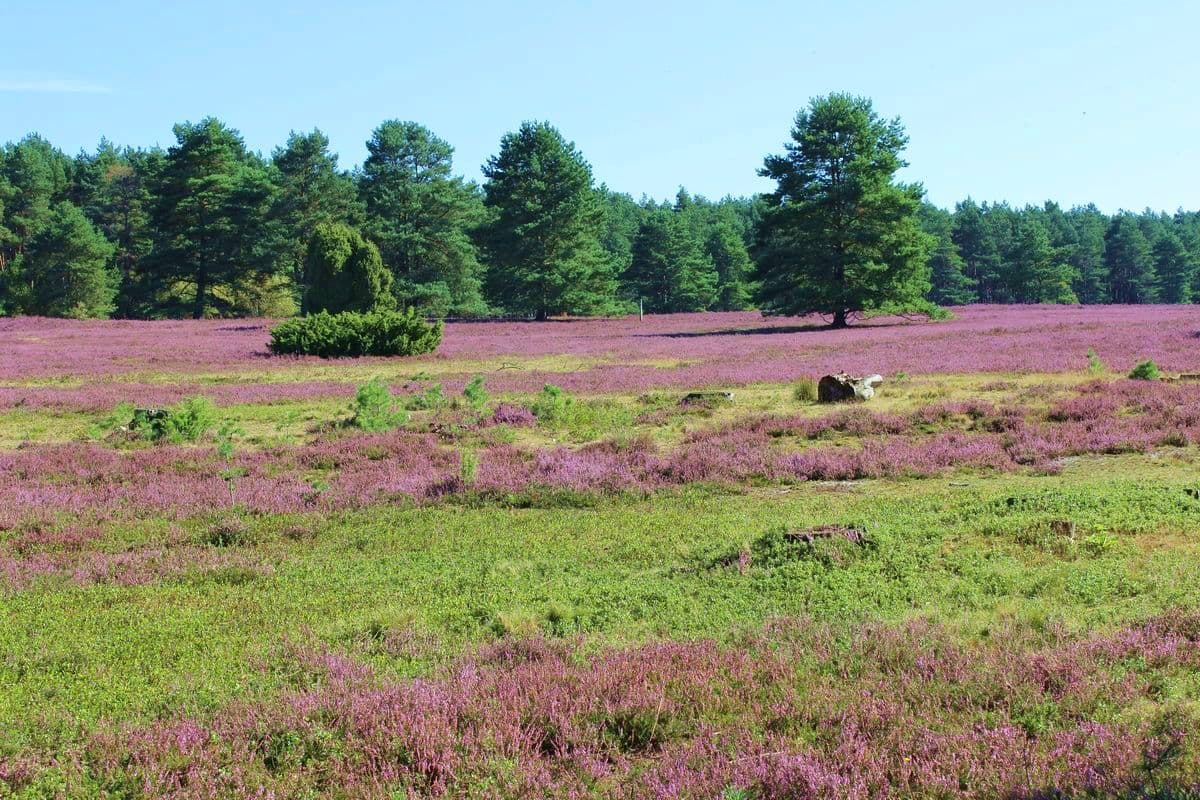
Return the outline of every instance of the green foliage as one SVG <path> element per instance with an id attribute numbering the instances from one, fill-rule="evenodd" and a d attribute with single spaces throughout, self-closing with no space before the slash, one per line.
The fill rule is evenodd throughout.
<path id="1" fill-rule="evenodd" d="M 1134 215 L 1122 214 L 1113 218 L 1105 235 L 1105 259 L 1108 269 L 1108 297 L 1114 303 L 1150 303 L 1157 299 L 1155 282 L 1153 252 Z"/>
<path id="2" fill-rule="evenodd" d="M 411 396 L 406 403 L 406 408 L 410 410 L 439 410 L 445 407 L 448 402 L 441 383 L 430 385 L 424 392 Z"/>
<path id="3" fill-rule="evenodd" d="M 1137 364 L 1128 375 L 1129 379 L 1150 381 L 1159 380 L 1161 376 L 1159 368 L 1153 360 L 1147 360 Z"/>
<path id="4" fill-rule="evenodd" d="M 247 150 L 239 133 L 211 117 L 195 124 L 183 123 L 175 126 L 176 145 L 170 148 L 154 187 L 156 197 L 151 217 L 155 235 L 152 253 L 139 268 L 140 278 L 158 310 L 172 314 L 186 311 L 193 317 L 276 313 L 290 301 L 290 289 L 284 276 L 277 275 L 275 237 L 267 234 L 272 224 L 269 216 L 278 193 L 269 170 L 261 158 Z"/>
<path id="5" fill-rule="evenodd" d="M 270 350 L 277 354 L 314 355 L 324 357 L 391 356 L 411 356 L 433 351 L 441 343 L 442 322 L 428 323 L 416 315 L 412 308 L 406 311 L 377 310 L 364 313 L 348 312 L 333 314 L 323 312 L 284 321 L 271 330 Z"/>
<path id="6" fill-rule="evenodd" d="M 214 426 L 217 420 L 216 407 L 208 397 L 196 396 L 184 400 L 170 408 L 162 426 L 163 434 L 167 440 L 173 443 L 194 442 L 206 435 Z"/>
<path id="7" fill-rule="evenodd" d="M 811 403 L 816 402 L 818 395 L 818 391 L 817 380 L 810 378 L 801 378 L 793 385 L 793 397 L 797 402 L 806 403 Z"/>
<path id="8" fill-rule="evenodd" d="M 166 441 L 176 444 L 198 441 L 210 432 L 217 422 L 217 414 L 216 407 L 210 399 L 204 396 L 194 396 L 183 400 L 170 408 L 157 410 L 141 409 L 135 410 L 128 429 L 136 432 L 146 439 L 153 442 Z"/>
<path id="9" fill-rule="evenodd" d="M 490 398 L 489 394 L 486 388 L 484 379 L 482 375 L 477 375 L 463 387 L 463 396 L 469 408 L 476 413 L 482 413 L 485 411 Z"/>
<path id="10" fill-rule="evenodd" d="M 706 309 L 715 301 L 718 277 L 713 261 L 704 250 L 704 243 L 678 212 L 659 210 L 651 213 L 641 225 L 633 242 L 631 264 L 623 279 L 635 296 L 644 299 L 646 311 L 660 313 L 697 311 Z"/>
<path id="11" fill-rule="evenodd" d="M 866 98 L 837 94 L 815 99 L 798 114 L 785 154 L 767 157 L 760 174 L 778 183 L 759 227 L 756 257 L 761 283 L 758 297 L 768 313 L 795 315 L 818 313 L 832 315 L 834 327 L 844 326 L 852 315 L 889 306 L 897 310 L 928 310 L 924 297 L 930 286 L 927 256 L 933 242 L 920 228 L 918 217 L 923 188 L 894 182 L 894 174 L 905 164 L 898 155 L 908 142 L 899 120 L 881 120 Z"/>
<path id="12" fill-rule="evenodd" d="M 408 416 L 392 396 L 387 384 L 380 379 L 375 378 L 358 387 L 352 407 L 352 415 L 348 424 L 364 431 L 374 433 L 384 432 L 402 426 L 408 422 Z"/>
<path id="13" fill-rule="evenodd" d="M 324 311 L 335 314 L 346 311 L 363 312 L 386 306 L 391 302 L 390 288 L 392 276 L 384 267 L 377 247 L 364 239 L 355 229 L 340 223 L 318 223 L 308 244 L 304 273 L 304 299 L 302 308 L 305 313 Z"/>
<path id="14" fill-rule="evenodd" d="M 479 464 L 479 456 L 476 450 L 464 448 L 460 450 L 460 479 L 465 487 L 470 487 L 474 485 L 476 480 Z"/>
<path id="15" fill-rule="evenodd" d="M 567 142 L 556 128 L 545 122 L 525 122 L 518 131 L 504 135 L 499 152 L 485 164 L 485 200 L 493 219 L 480 231 L 490 265 L 487 284 L 492 302 L 509 312 L 544 319 L 556 313 L 585 314 L 606 313 L 616 308 L 613 264 L 599 241 L 604 231 L 604 211 L 592 181 L 592 170 L 572 143 Z"/>
<path id="16" fill-rule="evenodd" d="M 273 152 L 271 162 L 276 171 L 279 190 L 270 214 L 276 223 L 275 230 L 279 237 L 278 269 L 291 277 L 298 287 L 305 286 L 305 264 L 310 242 L 321 224 L 348 223 L 361 215 L 352 176 L 338 170 L 338 156 L 330 151 L 328 137 L 317 128 L 308 133 L 291 132 L 285 145 Z"/>
<path id="17" fill-rule="evenodd" d="M 1097 354 L 1093 348 L 1089 348 L 1087 353 L 1088 369 L 1089 373 L 1096 375 L 1102 375 L 1107 373 L 1107 367 Z"/>
<path id="18" fill-rule="evenodd" d="M 20 263 L 24 279 L 30 285 L 24 311 L 33 314 L 81 319 L 108 317 L 114 310 L 118 279 L 110 264 L 115 249 L 75 205 L 61 201 L 53 207 L 45 227 L 32 240 Z"/>
<path id="19" fill-rule="evenodd" d="M 948 212 L 923 202 L 920 208 L 921 225 L 925 232 L 934 238 L 935 243 L 929 257 L 931 291 L 928 298 L 936 304 L 953 305 L 966 305 L 974 300 L 973 282 L 966 274 L 966 263 L 954 241 L 952 217 Z"/>
<path id="20" fill-rule="evenodd" d="M 546 384 L 531 404 L 530 409 L 537 418 L 540 423 L 553 425 L 565 421 L 574 403 L 574 399 L 559 387 L 551 384 Z"/>
<path id="21" fill-rule="evenodd" d="M 452 174 L 453 147 L 418 123 L 389 120 L 378 126 L 367 143 L 368 156 L 363 166 L 360 189 L 367 210 L 368 230 L 379 245 L 384 262 L 396 278 L 394 288 L 399 302 L 432 316 L 480 316 L 489 310 L 481 295 L 483 268 L 478 259 L 471 233 L 483 222 L 484 212 L 478 186 Z"/>

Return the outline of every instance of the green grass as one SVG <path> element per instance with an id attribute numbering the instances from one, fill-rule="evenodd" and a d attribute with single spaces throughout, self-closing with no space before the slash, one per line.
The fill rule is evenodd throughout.
<path id="1" fill-rule="evenodd" d="M 647 498 L 606 498 L 587 508 L 506 508 L 459 505 L 404 509 L 386 508 L 342 516 L 249 519 L 248 544 L 227 547 L 275 566 L 266 576 L 187 575 L 140 587 L 88 586 L 49 582 L 0 598 L 0 751 L 24 745 L 56 746 L 106 719 L 143 719 L 178 710 L 201 710 L 279 689 L 283 678 L 271 670 L 281 641 L 311 637 L 357 653 L 391 672 L 416 675 L 467 646 L 507 633 L 581 634 L 598 643 L 640 641 L 657 637 L 725 639 L 779 615 L 808 615 L 849 625 L 860 620 L 930 616 L 974 638 L 1007 619 L 1039 630 L 1053 624 L 1077 630 L 1109 627 L 1175 605 L 1200 602 L 1198 480 L 1189 462 L 1121 457 L 1080 462 L 1059 477 L 1014 476 L 765 489 L 732 494 L 697 489 Z M 774 527 L 831 523 L 866 523 L 876 546 L 832 561 L 804 558 L 740 570 L 718 564 Z M 109 531 L 102 547 L 111 551 L 156 542 L 164 535 L 163 525 L 151 523 Z M 376 644 L 390 634 L 410 631 L 427 645 L 399 656 Z M 1074 542 L 1054 536 L 1049 522 L 1065 517 L 1078 523 Z M 191 541 L 201 541 L 212 522 L 196 520 Z M 282 532 L 300 526 L 300 539 Z"/>

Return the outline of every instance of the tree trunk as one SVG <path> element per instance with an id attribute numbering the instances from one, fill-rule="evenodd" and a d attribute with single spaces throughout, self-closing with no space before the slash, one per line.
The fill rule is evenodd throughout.
<path id="1" fill-rule="evenodd" d="M 848 327 L 847 312 L 845 309 L 838 309 L 834 314 L 833 320 L 830 327 L 834 329 L 842 329 Z"/>
<path id="2" fill-rule="evenodd" d="M 192 313 L 193 319 L 203 319 L 206 302 L 207 292 L 207 270 L 203 268 L 198 273 L 195 300 Z"/>

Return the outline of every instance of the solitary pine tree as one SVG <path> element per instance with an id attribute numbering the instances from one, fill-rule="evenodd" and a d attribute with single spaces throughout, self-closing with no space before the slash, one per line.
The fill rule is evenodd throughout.
<path id="1" fill-rule="evenodd" d="M 305 290 L 302 307 L 303 313 L 357 311 L 367 311 L 391 301 L 389 290 L 393 277 L 383 264 L 378 247 L 364 239 L 358 231 L 342 223 L 318 223 L 307 247 L 304 281 Z"/>
<path id="2" fill-rule="evenodd" d="M 657 210 L 650 214 L 642 224 L 633 242 L 631 263 L 624 279 L 636 297 L 644 299 L 646 310 L 658 313 L 699 311 L 707 309 L 716 298 L 717 272 L 711 259 L 704 250 L 704 244 L 683 218 L 679 211 Z"/>
<path id="3" fill-rule="evenodd" d="M 577 149 L 547 122 L 526 122 L 516 131 L 503 136 L 499 153 L 485 164 L 485 201 L 494 216 L 481 234 L 489 257 L 488 287 L 492 301 L 512 313 L 529 314 L 541 320 L 555 313 L 592 314 L 615 310 L 615 279 L 610 258 L 599 242 L 605 231 L 603 208 L 593 184 L 591 169 Z"/>
<path id="4" fill-rule="evenodd" d="M 114 247 L 74 204 L 64 201 L 54 206 L 47 224 L 32 240 L 28 249 L 21 258 L 22 274 L 29 287 L 28 301 L 23 311 L 40 315 L 81 319 L 108 317 L 113 310 L 118 281 L 111 264 Z"/>
<path id="5" fill-rule="evenodd" d="M 884 121 L 875 113 L 869 99 L 842 94 L 813 99 L 807 108 L 798 113 L 785 154 L 769 156 L 759 174 L 778 182 L 759 227 L 756 257 L 760 280 L 759 300 L 767 313 L 794 315 L 813 313 L 832 315 L 832 327 L 845 327 L 855 313 L 928 311 L 930 306 L 924 297 L 930 287 L 927 255 L 932 242 L 921 230 L 917 215 L 923 193 L 922 186 L 895 183 L 894 174 L 905 164 L 899 155 L 908 141 L 899 120 Z"/>

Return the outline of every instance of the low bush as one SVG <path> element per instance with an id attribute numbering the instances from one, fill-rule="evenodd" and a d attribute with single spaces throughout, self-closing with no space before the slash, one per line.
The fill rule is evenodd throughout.
<path id="1" fill-rule="evenodd" d="M 137 409 L 128 427 L 150 441 L 156 442 L 165 440 L 175 444 L 197 441 L 203 437 L 215 426 L 217 418 L 216 407 L 208 397 L 196 396 L 184 400 L 172 407 L 165 409 Z"/>
<path id="2" fill-rule="evenodd" d="M 811 378 L 802 378 L 793 386 L 793 397 L 797 402 L 806 403 L 812 403 L 816 401 L 818 396 L 817 387 L 817 382 Z"/>
<path id="3" fill-rule="evenodd" d="M 481 414 L 485 411 L 490 398 L 485 385 L 483 376 L 477 375 L 470 382 L 466 384 L 463 390 L 463 396 L 468 406 L 475 412 Z"/>
<path id="4" fill-rule="evenodd" d="M 388 431 L 406 424 L 409 418 L 404 410 L 399 408 L 385 383 L 377 378 L 358 387 L 352 409 L 353 413 L 348 424 L 362 430 L 375 433 Z"/>
<path id="5" fill-rule="evenodd" d="M 408 356 L 432 352 L 440 343 L 443 329 L 442 322 L 428 323 L 411 308 L 404 312 L 385 310 L 331 314 L 323 312 L 284 321 L 271 330 L 270 350 L 276 354 L 315 355 L 321 357 Z"/>
<path id="6" fill-rule="evenodd" d="M 564 422 L 574 402 L 572 397 L 559 387 L 552 384 L 546 384 L 529 408 L 540 424 L 554 424 Z"/>
<path id="7" fill-rule="evenodd" d="M 1136 365 L 1129 374 L 1129 378 L 1136 380 L 1141 380 L 1152 381 L 1157 380 L 1161 377 L 1161 373 L 1156 363 L 1152 360 L 1147 360 Z"/>

